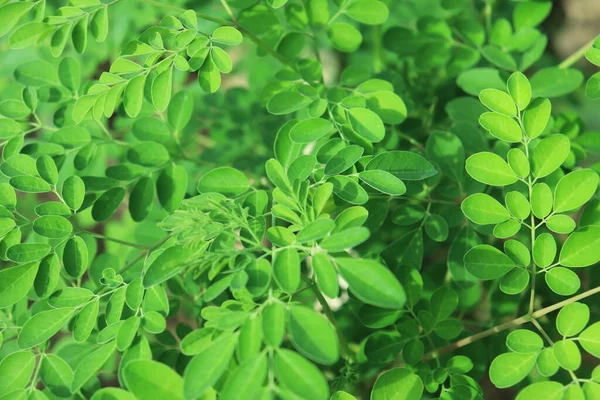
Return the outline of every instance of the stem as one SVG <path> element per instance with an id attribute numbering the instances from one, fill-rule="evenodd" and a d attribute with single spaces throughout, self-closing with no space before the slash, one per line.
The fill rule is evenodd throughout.
<path id="1" fill-rule="evenodd" d="M 126 241 L 115 238 L 110 237 L 90 231 L 84 230 L 85 233 L 100 239 L 117 243 L 127 246 L 134 247 L 140 249 L 145 250 L 148 248 L 147 247 L 139 244 Z"/>
<path id="2" fill-rule="evenodd" d="M 308 284 L 315 295 L 321 306 L 325 314 L 335 329 L 338 337 L 343 358 L 351 362 L 353 361 L 353 355 L 339 327 L 336 323 L 336 320 L 334 315 L 326 300 L 321 293 L 314 283 L 307 279 Z"/>
<path id="3" fill-rule="evenodd" d="M 585 54 L 592 46 L 596 38 L 593 39 L 586 43 L 580 48 L 573 53 L 559 64 L 558 67 L 563 69 L 569 67 L 581 59 Z"/>
<path id="4" fill-rule="evenodd" d="M 501 331 L 518 326 L 536 319 L 572 303 L 600 292 L 600 286 L 599 286 L 580 294 L 534 312 L 530 315 L 525 315 L 484 331 L 459 340 L 455 342 L 432 351 L 428 353 L 423 357 L 423 361 L 427 361 L 457 349 Z"/>
<path id="5" fill-rule="evenodd" d="M 149 248 L 144 248 L 144 250 L 139 253 L 135 258 L 130 261 L 123 267 L 117 271 L 117 274 L 122 274 L 151 252 L 152 251 L 160 246 L 172 237 L 169 235 L 165 236 L 165 237 Z"/>

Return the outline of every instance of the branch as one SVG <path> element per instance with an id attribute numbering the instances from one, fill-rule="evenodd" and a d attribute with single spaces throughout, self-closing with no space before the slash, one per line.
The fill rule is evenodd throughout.
<path id="1" fill-rule="evenodd" d="M 518 326 L 536 319 L 579 300 L 600 292 L 600 286 L 597 287 L 575 296 L 539 310 L 532 313 L 515 319 L 487 330 L 459 340 L 453 343 L 431 351 L 424 355 L 423 361 L 427 361 L 457 349 L 501 331 Z"/>
<path id="2" fill-rule="evenodd" d="M 596 38 L 593 39 L 586 43 L 580 48 L 559 64 L 557 68 L 563 68 L 561 69 L 567 68 L 579 61 L 592 46 Z"/>

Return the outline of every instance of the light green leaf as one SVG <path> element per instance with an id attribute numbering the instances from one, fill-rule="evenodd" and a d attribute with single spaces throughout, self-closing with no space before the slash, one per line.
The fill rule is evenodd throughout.
<path id="1" fill-rule="evenodd" d="M 557 317 L 556 324 L 557 329 L 560 334 L 566 337 L 574 336 L 583 330 L 588 323 L 590 318 L 590 309 L 586 304 L 575 302 L 567 305 L 560 310 Z"/>
<path id="2" fill-rule="evenodd" d="M 237 196 L 247 191 L 249 187 L 249 182 L 247 177 L 242 173 L 234 168 L 226 167 L 220 167 L 215 169 L 214 169 L 202 176 L 198 183 L 198 191 L 201 193 L 213 192 L 223 194 L 227 196 Z"/>
<path id="3" fill-rule="evenodd" d="M 533 258 L 535 262 L 539 267 L 544 268 L 550 266 L 553 262 L 556 256 L 557 248 L 556 242 L 553 236 L 549 233 L 546 232 L 539 235 L 535 240 L 533 247 Z"/>
<path id="4" fill-rule="evenodd" d="M 517 181 L 518 179 L 515 173 L 510 167 L 507 162 L 495 153 L 487 152 L 482 152 L 470 156 L 466 161 L 466 169 L 470 176 L 479 181 L 488 185 L 499 186 L 504 186 L 509 185 Z"/>
<path id="5" fill-rule="evenodd" d="M 461 208 L 466 217 L 475 223 L 483 225 L 500 223 L 510 218 L 510 215 L 507 209 L 494 198 L 484 193 L 476 193 L 466 198 L 461 204 Z"/>
<path id="6" fill-rule="evenodd" d="M 529 104 L 531 100 L 532 95 L 531 86 L 526 76 L 522 72 L 517 71 L 512 74 L 509 78 L 507 82 L 508 91 L 517 106 L 519 111 L 523 111 Z"/>
<path id="7" fill-rule="evenodd" d="M 294 346 L 302 355 L 318 363 L 325 365 L 332 365 L 339 359 L 340 351 L 338 340 L 335 332 L 328 320 L 314 311 L 307 307 L 299 305 L 293 305 L 288 309 L 287 316 L 287 331 Z"/>
<path id="8" fill-rule="evenodd" d="M 496 279 L 503 276 L 514 268 L 515 264 L 513 260 L 501 251 L 489 245 L 478 245 L 467 252 L 464 258 L 466 270 L 476 277 L 482 280 L 487 280 Z"/>
<path id="9" fill-rule="evenodd" d="M 506 388 L 515 385 L 526 377 L 536 363 L 537 354 L 535 353 L 524 354 L 514 353 L 505 353 L 495 358 L 491 365 L 489 375 L 492 382 L 497 388 Z"/>
<path id="10" fill-rule="evenodd" d="M 310 119 L 303 120 L 294 125 L 289 132 L 290 139 L 294 142 L 303 144 L 312 142 L 332 132 L 333 130 L 333 124 L 328 120 L 321 118 L 308 118 Z"/>
<path id="11" fill-rule="evenodd" d="M 45 237 L 58 239 L 67 237 L 73 232 L 73 228 L 69 220 L 61 216 L 55 215 L 50 215 L 37 218 L 33 223 L 33 230 L 38 234 Z"/>
<path id="12" fill-rule="evenodd" d="M 513 118 L 494 112 L 488 112 L 481 115 L 479 119 L 479 122 L 483 128 L 490 132 L 490 134 L 499 139 L 511 143 L 517 143 L 521 141 L 522 137 L 522 133 L 521 128 L 517 122 Z"/>
<path id="13" fill-rule="evenodd" d="M 292 392 L 297 396 L 303 398 L 308 398 L 316 400 L 325 400 L 329 399 L 329 388 L 325 379 L 321 371 L 311 363 L 295 352 L 285 349 L 278 349 L 275 356 L 275 373 L 278 378 L 284 387 Z"/>
<path id="14" fill-rule="evenodd" d="M 569 267 L 584 267 L 592 265 L 600 261 L 600 254 L 597 250 L 600 245 L 600 226 L 590 226 L 581 228 L 570 235 L 564 243 L 559 256 L 559 263 L 564 266 Z"/>
<path id="15" fill-rule="evenodd" d="M 437 174 L 437 171 L 430 162 L 418 154 L 406 151 L 388 151 L 380 154 L 372 158 L 366 166 L 365 170 L 382 170 L 388 172 L 402 180 L 421 180 Z"/>
<path id="16" fill-rule="evenodd" d="M 74 210 L 78 210 L 81 206 L 83 202 L 85 195 L 85 185 L 83 181 L 80 177 L 74 175 L 67 178 L 63 183 L 61 191 L 61 195 L 63 200 L 67 206 Z"/>
<path id="17" fill-rule="evenodd" d="M 74 236 L 67 241 L 63 251 L 63 255 L 62 260 L 65 271 L 71 276 L 77 278 L 83 275 L 87 268 L 88 264 L 88 250 L 85 242 L 80 236 Z"/>
<path id="18" fill-rule="evenodd" d="M 581 285 L 580 280 L 576 273 L 567 268 L 559 267 L 555 267 L 546 272 L 545 276 L 545 280 L 550 289 L 554 292 L 563 296 L 568 296 L 577 292 Z"/>
<path id="19" fill-rule="evenodd" d="M 128 363 L 123 370 L 123 378 L 126 388 L 138 398 L 156 398 L 183 399 L 183 379 L 174 371 L 166 365 L 152 360 L 133 360 Z"/>
<path id="20" fill-rule="evenodd" d="M 82 359 L 77 365 L 74 371 L 73 381 L 71 387 L 71 393 L 75 393 L 91 378 L 97 374 L 97 373 L 102 367 L 113 355 L 116 349 L 115 342 L 112 341 L 97 348 Z"/>
<path id="21" fill-rule="evenodd" d="M 579 342 L 583 349 L 597 358 L 600 358 L 600 322 L 596 322 L 585 329 L 579 336 Z"/>
<path id="22" fill-rule="evenodd" d="M 385 128 L 381 119 L 375 112 L 365 108 L 352 108 L 348 110 L 348 116 L 353 130 L 360 136 L 368 141 L 376 143 L 382 141 L 385 135 Z M 293 132 L 292 134 L 292 140 L 293 138 Z"/>
<path id="23" fill-rule="evenodd" d="M 342 258 L 336 258 L 336 263 L 340 273 L 344 279 L 348 282 L 350 289 L 357 298 L 364 302 L 381 308 L 396 309 L 402 308 L 406 301 L 406 295 L 403 288 L 397 279 L 391 271 L 379 263 L 373 260 L 364 259 Z"/>
<path id="24" fill-rule="evenodd" d="M 201 352 L 193 357 L 185 369 L 183 380 L 183 385 L 184 397 L 187 399 L 196 399 L 213 386 L 225 371 L 229 363 L 237 342 L 237 335 L 230 333 L 223 333 L 219 338 L 214 341 Z"/>
<path id="25" fill-rule="evenodd" d="M 296 291 L 300 285 L 301 275 L 300 257 L 297 250 L 293 248 L 288 247 L 282 249 L 275 254 L 273 265 L 273 275 L 276 281 L 282 290 L 288 293 L 292 293 Z"/>
<path id="26" fill-rule="evenodd" d="M 406 368 L 394 368 L 382 374 L 376 381 L 373 387 L 370 400 L 405 400 L 420 399 L 423 393 L 424 386 L 420 377 L 410 370 Z"/>
<path id="27" fill-rule="evenodd" d="M 32 352 L 28 351 L 17 351 L 5 356 L 0 363 L 0 393 L 5 394 L 9 393 L 15 390 L 24 388 L 30 380 L 35 368 L 36 362 L 36 358 Z"/>
<path id="28" fill-rule="evenodd" d="M 75 308 L 61 308 L 39 312 L 26 322 L 19 334 L 17 342 L 20 349 L 27 349 L 45 342 L 57 333 L 75 313 Z"/>
<path id="29" fill-rule="evenodd" d="M 542 338 L 536 333 L 532 331 L 525 329 L 520 329 L 513 331 L 507 336 L 506 343 L 507 347 L 514 352 L 523 354 L 536 353 L 542 349 L 544 345 Z"/>
<path id="30" fill-rule="evenodd" d="M 561 367 L 567 370 L 572 371 L 579 369 L 582 360 L 581 353 L 577 345 L 573 340 L 565 339 L 566 340 L 561 340 L 554 343 L 553 348 L 554 354 L 558 362 Z"/>
<path id="31" fill-rule="evenodd" d="M 530 201 L 531 205 L 532 213 L 538 218 L 542 219 L 546 217 L 550 213 L 552 209 L 553 199 L 553 195 L 551 190 L 549 186 L 545 183 L 536 183 L 533 187 Z"/>
<path id="32" fill-rule="evenodd" d="M 531 158 L 532 173 L 535 177 L 540 178 L 545 177 L 560 167 L 566 159 L 570 151 L 570 140 L 564 135 L 556 134 L 548 137 L 539 142 L 532 151 Z"/>
<path id="33" fill-rule="evenodd" d="M 590 200 L 595 193 L 598 186 L 599 177 L 597 172 L 591 169 L 583 169 L 571 172 L 560 179 L 555 189 L 554 198 L 554 212 L 563 212 L 577 209 Z"/>
<path id="34" fill-rule="evenodd" d="M 509 117 L 517 117 L 517 109 L 513 100 L 506 92 L 500 90 L 494 89 L 485 89 L 480 92 L 479 97 L 480 101 L 487 107 L 492 111 L 505 115 Z"/>
<path id="35" fill-rule="evenodd" d="M 548 98 L 559 97 L 575 90 L 584 82 L 584 75 L 578 70 L 570 68 L 547 67 L 537 71 L 530 79 L 534 97 L 546 97 Z"/>

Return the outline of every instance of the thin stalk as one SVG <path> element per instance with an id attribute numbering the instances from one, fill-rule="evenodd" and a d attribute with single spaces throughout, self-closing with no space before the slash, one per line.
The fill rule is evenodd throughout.
<path id="1" fill-rule="evenodd" d="M 101 234 L 90 231 L 84 230 L 82 232 L 103 240 L 110 241 L 127 246 L 145 250 L 147 249 L 147 247 L 136 243 L 130 242 L 115 238 L 114 238 Z"/>
<path id="2" fill-rule="evenodd" d="M 567 68 L 574 64 L 581 59 L 592 46 L 595 40 L 595 38 L 585 44 L 573 53 L 559 64 L 557 68 L 563 68 L 561 69 Z"/>
<path id="3" fill-rule="evenodd" d="M 557 310 L 567 305 L 585 298 L 600 292 L 600 286 L 598 286 L 580 294 L 536 311 L 530 315 L 525 315 L 489 329 L 462 339 L 450 344 L 429 352 L 423 357 L 423 361 L 427 361 L 447 353 L 463 347 L 474 342 L 502 331 L 519 326 Z"/>

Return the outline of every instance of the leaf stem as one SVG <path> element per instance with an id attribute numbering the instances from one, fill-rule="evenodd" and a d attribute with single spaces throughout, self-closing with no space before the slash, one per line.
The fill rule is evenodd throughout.
<path id="1" fill-rule="evenodd" d="M 423 361 L 427 361 L 439 356 L 467 345 L 501 331 L 518 326 L 536 319 L 572 303 L 600 292 L 600 286 L 599 286 L 580 294 L 534 312 L 512 320 L 484 331 L 459 340 L 455 342 L 429 352 L 423 357 Z"/>
<path id="2" fill-rule="evenodd" d="M 559 64 L 558 67 L 562 69 L 567 68 L 579 61 L 592 46 L 596 38 L 593 38 L 573 53 Z"/>
<path id="3" fill-rule="evenodd" d="M 126 241 L 101 234 L 86 230 L 81 231 L 92 236 L 103 240 L 110 241 L 127 246 L 128 246 L 144 250 L 148 249 L 146 248 L 148 247 L 135 243 Z"/>

